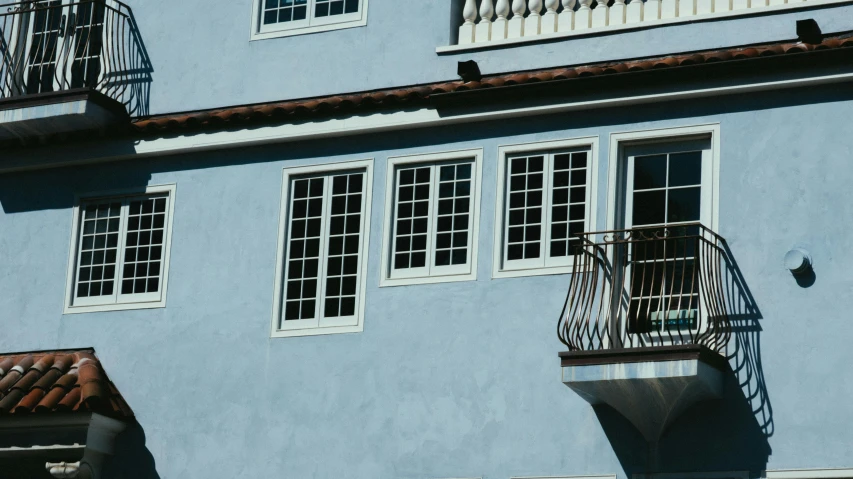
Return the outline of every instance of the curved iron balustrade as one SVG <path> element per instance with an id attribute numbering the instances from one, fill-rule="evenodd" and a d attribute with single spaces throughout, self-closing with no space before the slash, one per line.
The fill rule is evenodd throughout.
<path id="1" fill-rule="evenodd" d="M 673 226 L 659 226 L 597 232 L 582 233 L 574 240 L 575 256 L 574 271 L 558 326 L 559 339 L 572 351 L 647 347 L 651 346 L 699 344 L 721 353 L 732 334 L 727 310 L 725 283 L 731 262 L 723 238 L 698 222 Z"/>
<path id="2" fill-rule="evenodd" d="M 129 6 L 117 0 L 31 0 L 0 5 L 0 99 L 85 88 L 96 90 L 122 103 L 128 104 L 135 77 L 144 73 L 145 54 L 137 37 Z"/>

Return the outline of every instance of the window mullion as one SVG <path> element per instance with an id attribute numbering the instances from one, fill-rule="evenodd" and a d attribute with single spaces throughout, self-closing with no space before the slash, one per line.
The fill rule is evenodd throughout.
<path id="1" fill-rule="evenodd" d="M 315 19 L 314 16 L 316 8 L 315 7 L 315 0 L 308 0 L 306 6 L 308 10 L 306 13 L 306 17 L 309 26 L 315 25 L 314 24 Z"/>
<path id="2" fill-rule="evenodd" d="M 437 220 L 439 183 L 440 175 L 436 173 L 439 167 L 434 164 L 430 166 L 430 193 L 428 217 L 427 232 L 427 243 L 426 247 L 427 255 L 427 274 L 430 275 L 434 274 L 436 256 L 435 249 L 437 230 Z"/>
<path id="3" fill-rule="evenodd" d="M 548 262 L 551 231 L 551 206 L 553 195 L 553 191 L 551 191 L 552 179 L 553 173 L 554 153 L 544 155 L 544 161 L 543 170 L 544 174 L 543 183 L 542 216 L 542 224 L 540 240 L 540 249 L 541 257 L 539 266 L 542 267 L 546 266 Z"/>
<path id="4" fill-rule="evenodd" d="M 511 167 L 512 159 L 508 157 L 503 160 L 505 162 L 504 166 L 505 170 L 504 192 L 503 219 L 503 225 L 501 225 L 503 232 L 503 239 L 502 243 L 503 255 L 502 254 L 504 268 L 508 262 L 509 244 L 510 210 L 511 184 Z"/>
<path id="5" fill-rule="evenodd" d="M 322 325 L 325 309 L 326 278 L 329 258 L 327 244 L 327 240 L 329 233 L 329 225 L 331 221 L 332 200 L 331 202 L 332 184 L 334 180 L 334 175 L 328 175 L 324 177 L 323 186 L 323 208 L 321 218 L 321 230 L 319 244 L 319 264 L 322 269 L 318 271 L 317 282 L 317 300 L 315 304 L 315 315 L 318 327 Z"/>
<path id="6" fill-rule="evenodd" d="M 116 277 L 113 294 L 113 302 L 117 303 L 120 296 L 122 297 L 121 290 L 124 273 L 125 261 L 125 251 L 127 239 L 127 229 L 130 198 L 124 198 L 122 201 L 119 225 L 119 242 L 116 254 Z"/>
<path id="7" fill-rule="evenodd" d="M 402 169 L 398 167 L 395 172 L 395 180 L 390 194 L 394 195 L 394 199 L 392 207 L 394 210 L 392 219 L 391 256 L 389 260 L 389 269 L 387 273 L 390 277 L 395 270 L 397 247 L 397 240 L 399 233 L 398 228 L 398 224 L 400 220 L 400 216 L 399 212 L 400 208 L 400 194 L 401 184 L 400 180 Z"/>

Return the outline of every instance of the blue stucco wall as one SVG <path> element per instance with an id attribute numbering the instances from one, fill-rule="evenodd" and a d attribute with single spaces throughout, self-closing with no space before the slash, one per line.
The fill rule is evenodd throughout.
<path id="1" fill-rule="evenodd" d="M 853 106 L 853 90 L 849 86 L 512 120 L 327 141 L 263 147 L 0 175 L 0 352 L 94 346 L 110 376 L 137 414 L 155 470 L 164 478 L 254 477 L 396 479 L 602 474 L 627 474 L 636 434 L 605 411 L 596 411 L 561 384 L 555 324 L 569 279 L 564 275 L 491 280 L 498 145 L 595 135 L 601 137 L 598 227 L 604 227 L 610 132 L 719 122 L 721 130 L 720 233 L 726 237 L 760 311 L 757 355 L 766 386 L 765 404 L 746 404 L 747 419 L 706 405 L 693 409 L 676 428 L 688 436 L 683 448 L 722 451 L 716 459 L 672 466 L 681 470 L 732 470 L 756 442 L 770 445 L 767 469 L 853 466 L 853 417 L 849 306 L 853 254 L 852 125 L 846 120 Z M 365 331 L 359 334 L 269 339 L 282 166 L 375 157 Z M 378 288 L 387 156 L 484 147 L 478 279 L 471 282 Z M 176 182 L 177 188 L 167 308 L 154 310 L 62 315 L 74 193 Z M 816 283 L 801 288 L 782 265 L 783 254 L 796 244 L 809 250 L 815 261 Z M 731 428 L 754 417 L 744 428 L 762 433 L 733 446 L 711 431 L 709 421 Z"/>
<path id="2" fill-rule="evenodd" d="M 252 0 L 129 0 L 153 69 L 150 96 L 145 99 L 149 113 L 154 114 L 344 93 L 457 79 L 456 61 L 476 59 L 484 74 L 491 74 L 710 49 L 796 38 L 795 20 L 814 17 L 825 33 L 853 30 L 853 6 L 847 5 L 684 24 L 572 38 L 561 41 L 454 54 L 436 55 L 436 48 L 450 44 L 451 34 L 451 0 L 410 1 L 372 0 L 369 5 L 367 26 L 342 30 L 249 42 Z"/>

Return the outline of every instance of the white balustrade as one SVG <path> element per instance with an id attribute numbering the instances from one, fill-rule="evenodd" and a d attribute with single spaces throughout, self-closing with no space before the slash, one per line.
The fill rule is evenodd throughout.
<path id="1" fill-rule="evenodd" d="M 494 10 L 492 0 L 481 0 L 481 4 L 479 12 L 481 19 L 476 28 L 475 37 L 475 42 L 485 42 L 491 40 L 492 23 L 492 19 L 494 15 Z"/>
<path id="2" fill-rule="evenodd" d="M 574 27 L 574 10 L 578 0 L 562 0 L 562 12 L 558 16 L 558 32 L 570 32 Z"/>
<path id="3" fill-rule="evenodd" d="M 559 17 L 557 11 L 560 6 L 560 0 L 546 0 L 545 3 L 546 12 L 541 22 L 541 33 L 545 34 L 550 33 L 556 33 L 558 30 L 558 23 Z"/>
<path id="4" fill-rule="evenodd" d="M 609 0 L 464 0 L 458 44 L 462 45 L 487 43 L 512 39 L 526 39 L 543 35 L 570 34 L 591 29 L 600 30 L 634 24 L 652 24 L 656 22 L 671 22 L 696 16 L 712 16 L 718 14 L 734 15 L 738 12 L 788 4 L 799 4 L 810 0 L 615 0 L 608 6 Z"/>
<path id="5" fill-rule="evenodd" d="M 523 34 L 525 37 L 530 36 L 535 36 L 540 34 L 541 13 L 543 5 L 542 0 L 529 0 L 529 8 L 530 12 L 525 21 L 524 30 Z"/>
<path id="6" fill-rule="evenodd" d="M 513 15 L 509 22 L 508 29 L 508 38 L 518 38 L 523 36 L 524 26 L 525 26 L 524 17 L 527 10 L 527 0 L 513 0 L 512 5 L 512 13 Z"/>
<path id="7" fill-rule="evenodd" d="M 492 25 L 492 40 L 502 40 L 507 38 L 508 19 L 510 12 L 510 0 L 497 0 L 496 11 L 498 17 Z"/>
<path id="8" fill-rule="evenodd" d="M 580 6 L 575 15 L 574 30 L 583 30 L 587 29 L 591 27 L 591 10 L 590 6 L 593 0 L 580 0 Z"/>

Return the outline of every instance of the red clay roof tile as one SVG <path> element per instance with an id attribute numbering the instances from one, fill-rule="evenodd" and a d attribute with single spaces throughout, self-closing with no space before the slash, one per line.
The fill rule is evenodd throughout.
<path id="1" fill-rule="evenodd" d="M 90 411 L 118 417 L 132 418 L 133 413 L 113 384 L 109 380 L 99 361 L 92 350 L 49 352 L 0 356 L 0 414 L 23 415 L 33 413 L 45 413 L 61 411 Z"/>

